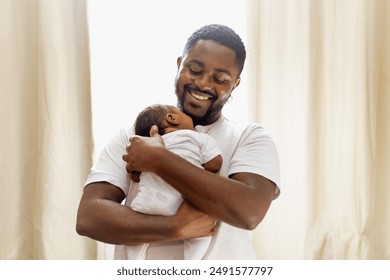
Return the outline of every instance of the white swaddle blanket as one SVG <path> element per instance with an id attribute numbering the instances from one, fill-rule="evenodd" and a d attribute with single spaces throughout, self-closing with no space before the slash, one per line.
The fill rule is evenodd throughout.
<path id="1" fill-rule="evenodd" d="M 182 195 L 158 176 L 149 172 L 142 172 L 140 178 L 138 192 L 129 206 L 134 210 L 145 214 L 171 216 L 175 214 L 183 201 Z M 215 141 L 208 135 L 189 130 L 181 130 L 163 135 L 165 145 L 168 149 L 201 168 L 203 164 L 220 154 L 221 152 Z M 184 259 L 193 260 L 200 260 L 206 253 L 211 241 L 211 237 L 204 237 L 202 238 L 196 238 L 189 240 L 184 240 Z M 150 244 L 142 244 L 140 245 L 131 246 L 131 250 L 127 250 L 127 259 L 146 259 L 147 249 Z"/>

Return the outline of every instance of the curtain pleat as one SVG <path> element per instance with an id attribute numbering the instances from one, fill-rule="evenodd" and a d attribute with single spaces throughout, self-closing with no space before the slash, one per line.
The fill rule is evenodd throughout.
<path id="1" fill-rule="evenodd" d="M 82 191 L 82 186 L 91 166 L 93 145 L 92 140 L 88 38 L 86 11 L 86 1 L 74 0 L 57 0 L 14 1 L 0 0 L 0 39 L 1 129 L 0 162 L 1 166 L 0 197 L 0 216 L 1 220 L 0 241 L 0 259 L 96 259 L 96 243 L 81 237 L 74 231 L 78 204 Z"/>
<path id="2" fill-rule="evenodd" d="M 282 195 L 273 203 L 269 214 L 254 235 L 259 258 L 286 259 L 390 259 L 390 226 L 384 222 L 390 219 L 390 187 L 388 174 L 390 158 L 390 121 L 390 70 L 389 65 L 390 1 L 346 1 L 326 0 L 312 1 L 254 0 L 248 2 L 248 54 L 248 82 L 253 106 L 251 110 L 253 119 L 265 125 L 273 135 L 280 151 L 282 174 Z"/>

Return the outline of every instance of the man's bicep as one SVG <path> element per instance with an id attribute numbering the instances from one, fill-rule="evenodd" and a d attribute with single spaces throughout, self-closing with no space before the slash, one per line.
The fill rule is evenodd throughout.
<path id="1" fill-rule="evenodd" d="M 90 199 L 105 199 L 121 203 L 125 197 L 125 195 L 124 191 L 120 188 L 110 183 L 106 182 L 93 182 L 95 183 L 91 183 L 84 187 L 83 195 L 83 199 L 89 200 Z"/>
<path id="2" fill-rule="evenodd" d="M 241 182 L 244 183 L 249 186 L 260 196 L 267 198 L 271 201 L 274 199 L 275 193 L 277 187 L 275 183 L 267 178 L 261 175 L 256 174 L 252 173 L 243 172 L 239 173 L 236 173 L 229 176 L 230 178 Z"/>
<path id="3" fill-rule="evenodd" d="M 231 177 L 235 174 L 243 173 L 256 174 L 264 179 L 260 180 L 264 186 L 269 184 L 262 181 L 267 180 L 272 184 L 276 185 L 275 188 L 274 199 L 280 194 L 280 169 L 278 153 L 273 139 L 267 134 L 263 133 L 261 129 L 257 127 L 255 130 L 249 131 L 241 139 L 240 145 L 236 148 L 235 152 L 230 161 L 228 169 L 229 177 Z"/>

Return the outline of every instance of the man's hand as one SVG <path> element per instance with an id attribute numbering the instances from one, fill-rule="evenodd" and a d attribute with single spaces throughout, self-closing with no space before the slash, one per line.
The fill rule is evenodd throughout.
<path id="1" fill-rule="evenodd" d="M 185 201 L 174 216 L 155 216 L 142 214 L 131 209 L 131 208 L 121 204 L 125 196 L 124 192 L 116 186 L 106 182 L 99 182 L 91 184 L 85 188 L 80 203 L 77 216 L 77 222 L 76 229 L 79 234 L 105 243 L 116 244 L 135 244 L 161 242 L 177 240 L 182 240 L 194 237 L 209 236 L 214 233 L 215 223 L 215 219 L 210 217 L 196 209 Z"/>
<path id="2" fill-rule="evenodd" d="M 158 150 L 165 147 L 162 137 L 158 133 L 158 129 L 155 125 L 151 127 L 150 133 L 150 137 L 144 137 L 135 135 L 130 138 L 130 145 L 128 145 L 126 149 L 126 153 L 122 157 L 122 159 L 127 162 L 126 169 L 129 174 L 136 172 L 141 173 L 139 172 L 146 171 L 153 172 L 153 168 L 155 163 L 158 156 Z M 132 179 L 136 176 L 131 175 Z"/>
<path id="3" fill-rule="evenodd" d="M 175 216 L 177 223 L 176 222 L 177 234 L 177 239 L 181 240 L 202 237 L 210 236 L 214 235 L 217 223 L 216 219 L 211 217 L 200 211 L 193 206 L 188 201 L 184 200 L 184 201 L 178 210 Z"/>
<path id="4" fill-rule="evenodd" d="M 141 172 L 133 170 L 129 173 L 130 177 L 130 178 L 132 181 L 137 183 L 140 182 L 140 178 Z"/>

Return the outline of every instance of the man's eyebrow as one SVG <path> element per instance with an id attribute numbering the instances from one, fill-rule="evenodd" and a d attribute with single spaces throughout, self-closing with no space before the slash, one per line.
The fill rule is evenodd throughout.
<path id="1" fill-rule="evenodd" d="M 191 59 L 193 60 L 188 61 L 188 63 L 195 63 L 203 67 L 206 65 L 202 62 L 196 59 Z"/>
<path id="2" fill-rule="evenodd" d="M 214 70 L 216 71 L 227 74 L 227 75 L 232 76 L 230 72 L 226 69 L 222 68 L 218 68 Z"/>
<path id="3" fill-rule="evenodd" d="M 227 74 L 227 75 L 232 76 L 230 72 L 227 69 L 223 68 L 216 68 L 215 71 Z M 194 63 L 200 65 L 202 67 L 206 66 L 205 65 L 203 62 L 196 59 L 193 59 L 188 62 L 190 63 Z"/>

